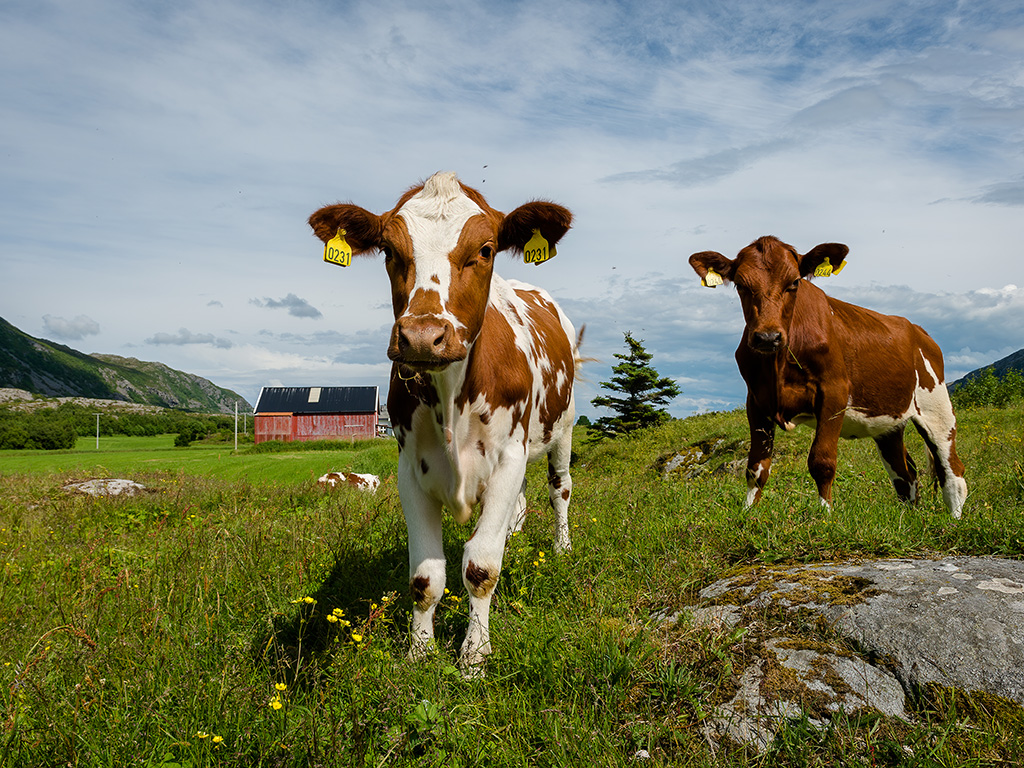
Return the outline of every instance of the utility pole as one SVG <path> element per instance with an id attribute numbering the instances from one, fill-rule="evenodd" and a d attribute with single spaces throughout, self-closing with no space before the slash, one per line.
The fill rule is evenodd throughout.
<path id="1" fill-rule="evenodd" d="M 99 451 L 99 425 L 100 413 L 95 413 L 96 419 L 96 450 Z"/>
<path id="2" fill-rule="evenodd" d="M 238 445 L 238 402 L 236 401 L 234 405 L 234 449 L 237 453 Z"/>

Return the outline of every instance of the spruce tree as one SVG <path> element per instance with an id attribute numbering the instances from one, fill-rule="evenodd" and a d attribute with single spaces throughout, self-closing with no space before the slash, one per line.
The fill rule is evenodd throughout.
<path id="1" fill-rule="evenodd" d="M 660 376 L 650 363 L 653 356 L 645 350 L 642 340 L 633 339 L 631 332 L 624 333 L 628 353 L 613 355 L 622 362 L 613 368 L 611 381 L 601 383 L 601 387 L 625 395 L 621 397 L 603 394 L 590 401 L 594 406 L 609 408 L 615 411 L 617 415 L 601 417 L 590 428 L 607 436 L 623 434 L 642 428 L 656 425 L 670 419 L 669 414 L 662 408 L 682 391 L 672 379 Z"/>

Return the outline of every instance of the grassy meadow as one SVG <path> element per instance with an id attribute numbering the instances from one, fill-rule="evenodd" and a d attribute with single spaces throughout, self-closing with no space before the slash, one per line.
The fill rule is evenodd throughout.
<path id="1" fill-rule="evenodd" d="M 407 662 L 408 598 L 406 534 L 394 479 L 398 450 L 389 440 L 343 446 L 338 450 L 261 453 L 221 446 L 174 448 L 172 437 L 82 440 L 71 452 L 0 451 L 0 766 L 336 766 L 438 765 L 521 766 L 720 765 L 731 766 L 1014 765 L 1024 753 L 1024 719 L 1017 713 L 942 694 L 920 697 L 910 723 L 868 715 L 835 718 L 823 731 L 792 722 L 765 755 L 708 744 L 699 727 L 719 703 L 730 698 L 751 650 L 742 630 L 717 632 L 685 623 L 663 626 L 651 614 L 691 604 L 700 588 L 744 564 L 947 553 L 1024 557 L 1024 417 L 1019 409 L 979 408 L 960 412 L 958 439 L 971 493 L 961 521 L 951 519 L 931 485 L 917 507 L 899 503 L 870 441 L 843 442 L 833 510 L 822 510 L 804 464 L 811 430 L 779 435 L 773 476 L 760 507 L 743 512 L 744 480 L 724 474 L 664 482 L 652 468 L 658 456 L 713 434 L 747 438 L 742 411 L 697 416 L 627 438 L 588 443 L 578 429 L 570 514 L 574 551 L 556 557 L 543 465 L 530 467 L 527 523 L 510 542 L 490 618 L 494 650 L 484 680 L 463 680 L 454 663 L 468 620 L 459 568 L 462 543 L 473 529 L 445 521 L 449 592 L 437 612 L 438 655 L 425 662 Z M 63 492 L 68 479 L 130 477 L 152 490 L 134 498 L 92 499 Z M 386 479 L 377 495 L 318 488 L 314 478 L 331 469 L 374 472 Z M 923 447 L 912 429 L 907 438 L 919 466 L 924 467 Z"/>

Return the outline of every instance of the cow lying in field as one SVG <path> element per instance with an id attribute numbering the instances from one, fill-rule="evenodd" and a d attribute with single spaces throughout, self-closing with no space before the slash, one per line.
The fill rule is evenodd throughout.
<path id="1" fill-rule="evenodd" d="M 332 471 L 321 476 L 318 480 L 318 484 L 332 488 L 343 485 L 374 494 L 380 485 L 380 478 L 372 474 Z"/>
<path id="2" fill-rule="evenodd" d="M 775 237 L 763 237 L 746 246 L 733 261 L 716 252 L 694 253 L 688 261 L 707 287 L 733 282 L 740 299 L 746 324 L 735 358 L 748 389 L 746 408 L 751 438 L 747 467 L 747 507 L 758 501 L 769 476 L 776 424 L 788 430 L 801 422 L 816 426 L 807 464 L 823 504 L 830 506 L 839 438 L 873 437 L 899 498 L 913 502 L 918 498 L 917 470 L 904 445 L 904 426 L 911 420 L 927 445 L 929 464 L 942 488 L 944 502 L 954 517 L 959 519 L 967 493 L 963 467 L 955 448 L 956 422 L 944 380 L 943 359 L 939 347 L 924 330 L 901 317 L 884 315 L 831 298 L 803 277 L 832 273 L 842 267 L 849 248 L 837 243 L 821 244 L 803 256 Z"/>
<path id="3" fill-rule="evenodd" d="M 550 499 L 556 514 L 556 551 L 570 548 L 567 511 L 572 487 L 569 468 L 574 407 L 574 377 L 578 360 L 574 327 L 546 292 L 520 282 L 504 280 L 492 271 L 496 254 L 505 251 L 536 253 L 541 235 L 551 250 L 570 227 L 571 215 L 565 207 L 546 202 L 528 202 L 507 215 L 491 208 L 477 191 L 461 184 L 453 173 L 439 173 L 404 194 L 393 209 L 379 216 L 351 204 L 333 204 L 316 211 L 308 220 L 316 235 L 328 245 L 340 233 L 353 254 L 382 251 L 391 286 L 395 320 L 387 353 L 393 363 L 387 403 L 399 447 L 398 488 L 408 530 L 411 591 L 414 599 L 411 656 L 423 656 L 432 640 L 434 611 L 445 590 L 445 558 L 442 546 L 442 507 L 459 522 L 466 522 L 479 504 L 479 520 L 463 551 L 462 577 L 470 596 L 469 626 L 459 660 L 466 674 L 480 674 L 485 656 L 491 651 L 488 608 L 500 574 L 506 537 L 521 525 L 525 512 L 525 471 L 528 462 L 547 455 Z"/>

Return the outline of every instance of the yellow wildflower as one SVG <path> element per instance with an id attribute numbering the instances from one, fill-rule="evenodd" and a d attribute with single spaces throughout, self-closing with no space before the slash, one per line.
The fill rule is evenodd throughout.
<path id="1" fill-rule="evenodd" d="M 280 682 L 275 684 L 275 689 L 279 691 L 283 691 L 287 689 L 287 685 L 284 683 L 280 683 Z"/>

